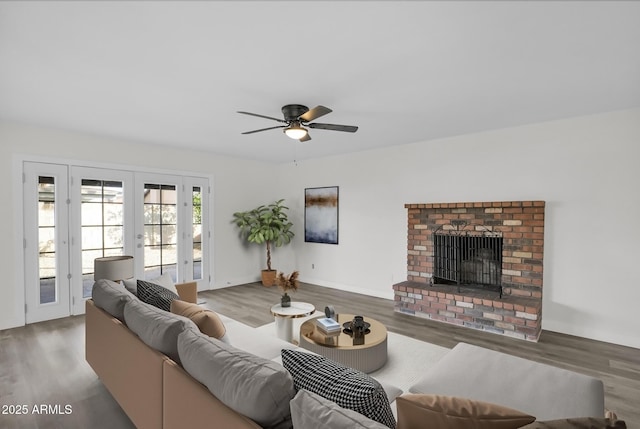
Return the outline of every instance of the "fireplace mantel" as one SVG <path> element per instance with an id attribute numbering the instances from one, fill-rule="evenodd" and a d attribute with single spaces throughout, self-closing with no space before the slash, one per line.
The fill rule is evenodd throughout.
<path id="1" fill-rule="evenodd" d="M 537 342 L 541 329 L 543 273 L 544 225 L 545 201 L 510 201 L 506 202 L 485 202 L 418 204 L 406 204 L 408 215 L 407 281 L 393 286 L 395 293 L 396 311 Z M 434 244 L 433 233 L 462 221 L 468 225 L 500 234 L 503 238 L 501 277 L 502 297 L 496 292 L 459 288 L 455 285 L 434 284 Z"/>

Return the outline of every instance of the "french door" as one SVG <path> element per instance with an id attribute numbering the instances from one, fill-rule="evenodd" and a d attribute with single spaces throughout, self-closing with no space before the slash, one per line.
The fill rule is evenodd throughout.
<path id="1" fill-rule="evenodd" d="M 203 264 L 203 260 L 208 260 L 209 248 L 209 236 L 206 218 L 203 213 L 209 205 L 208 180 L 200 178 L 151 174 L 136 174 L 136 207 L 142 207 L 136 218 L 136 243 L 135 247 L 136 275 L 141 278 L 153 278 L 168 273 L 175 282 L 196 281 L 201 289 L 209 280 L 207 264 Z"/>
<path id="2" fill-rule="evenodd" d="M 68 220 L 69 216 L 68 179 L 68 167 L 62 165 L 25 163 L 23 172 L 24 196 L 24 246 L 26 318 L 26 323 L 31 323 L 68 316 L 70 312 L 70 284 L 69 233 Z"/>
<path id="3" fill-rule="evenodd" d="M 72 236 L 71 240 L 72 282 L 73 296 L 72 300 L 73 314 L 82 314 L 84 310 L 84 301 L 91 296 L 94 279 L 94 259 L 107 256 L 132 255 L 133 248 L 134 192 L 134 174 L 128 171 L 108 169 L 91 168 L 72 166 L 70 183 L 71 195 L 71 217 L 70 221 Z"/>
<path id="4" fill-rule="evenodd" d="M 90 297 L 93 283 L 93 262 L 96 257 L 123 255 L 134 255 L 135 277 L 149 279 L 164 274 L 170 274 L 174 282 L 197 281 L 200 290 L 207 288 L 209 281 L 209 184 L 206 178 L 159 174 L 149 174 L 122 170 L 24 162 L 24 210 L 26 323 L 84 313 L 84 301 Z"/>

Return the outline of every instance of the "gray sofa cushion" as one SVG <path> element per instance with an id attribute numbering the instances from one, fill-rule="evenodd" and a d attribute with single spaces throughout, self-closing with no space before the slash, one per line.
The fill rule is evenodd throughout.
<path id="1" fill-rule="evenodd" d="M 343 408 L 332 402 L 312 392 L 302 389 L 297 393 L 295 397 L 290 403 L 292 421 L 295 428 L 314 429 L 389 429 L 385 425 L 370 419 L 357 412 Z"/>
<path id="2" fill-rule="evenodd" d="M 122 285 L 106 279 L 100 279 L 95 282 L 92 289 L 92 299 L 95 305 L 107 312 L 120 321 L 124 321 L 124 308 L 126 303 L 137 298 Z"/>
<path id="3" fill-rule="evenodd" d="M 459 343 L 437 363 L 426 369 L 422 378 L 408 390 L 412 393 L 419 393 L 458 396 L 498 404 L 518 410 L 534 416 L 539 420 L 549 420 L 579 417 L 604 417 L 604 388 L 601 380 L 581 374 L 464 343 Z"/>
<path id="4" fill-rule="evenodd" d="M 292 378 L 284 368 L 276 363 L 235 348 L 216 339 L 204 335 L 196 329 L 186 330 L 178 336 L 178 349 L 184 369 L 193 377 L 205 385 L 216 398 L 237 412 L 246 416 L 265 428 L 291 428 L 291 421 L 289 403 L 295 394 Z"/>
<path id="5" fill-rule="evenodd" d="M 130 330 L 136 334 L 144 343 L 166 355 L 177 363 L 180 363 L 177 345 L 178 335 L 184 330 L 188 328 L 197 329 L 196 325 L 189 319 L 159 309 L 153 306 L 135 299 L 130 301 L 125 305 L 124 312 L 124 316 L 125 322 Z"/>

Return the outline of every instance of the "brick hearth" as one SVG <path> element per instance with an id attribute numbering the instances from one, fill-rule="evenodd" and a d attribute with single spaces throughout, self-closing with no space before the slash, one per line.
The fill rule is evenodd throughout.
<path id="1" fill-rule="evenodd" d="M 394 285 L 396 311 L 404 313 L 537 342 L 541 329 L 543 272 L 544 214 L 545 203 L 541 201 L 518 201 L 514 202 L 490 202 L 423 204 L 405 204 L 408 211 L 408 234 L 407 281 Z M 452 221 L 463 220 L 473 230 L 488 230 L 503 237 L 501 279 L 503 298 L 495 291 L 471 289 L 454 285 L 433 284 L 434 256 L 433 232 L 438 229 L 445 230 L 454 228 Z"/>

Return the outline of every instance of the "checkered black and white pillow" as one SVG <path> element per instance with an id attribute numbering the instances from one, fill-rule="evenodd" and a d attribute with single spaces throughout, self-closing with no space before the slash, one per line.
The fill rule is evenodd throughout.
<path id="1" fill-rule="evenodd" d="M 137 280 L 137 295 L 140 300 L 166 311 L 169 312 L 171 303 L 174 299 L 179 299 L 179 296 L 171 291 L 159 285 L 141 280 Z"/>
<path id="2" fill-rule="evenodd" d="M 281 352 L 283 365 L 292 375 L 296 391 L 303 389 L 310 391 L 337 404 L 341 407 L 355 411 L 390 428 L 395 428 L 396 424 L 386 393 L 379 382 L 362 372 L 345 366 L 321 356 L 293 350 L 283 349 Z"/>

